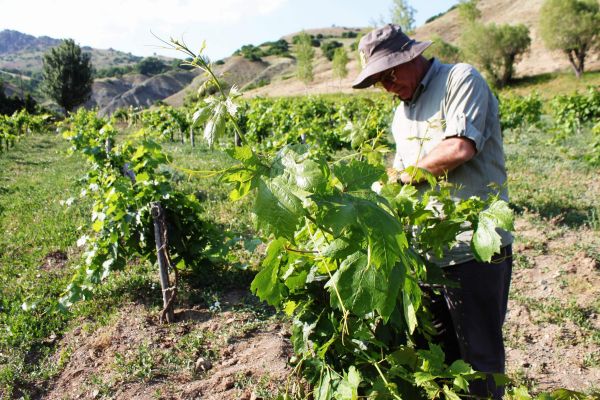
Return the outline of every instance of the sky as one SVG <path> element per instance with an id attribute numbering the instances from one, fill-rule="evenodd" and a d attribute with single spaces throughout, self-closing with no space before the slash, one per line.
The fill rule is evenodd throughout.
<path id="1" fill-rule="evenodd" d="M 228 56 L 244 44 L 259 44 L 267 41 L 276 40 L 285 35 L 307 29 L 335 26 L 356 27 L 366 27 L 382 17 L 388 17 L 393 0 L 195 0 L 29 0 L 0 0 L 0 30 L 10 29 L 37 36 L 48 36 L 59 39 L 71 38 L 81 45 L 102 49 L 111 48 L 141 56 L 157 54 L 173 57 L 183 57 L 179 53 L 162 48 L 160 43 L 151 33 L 167 40 L 172 37 L 184 40 L 192 50 L 198 49 L 204 39 L 207 45 L 206 54 L 212 59 L 218 59 Z M 451 7 L 459 0 L 436 0 L 426 1 L 408 0 L 415 11 L 416 26 L 423 24 L 426 19 Z"/>

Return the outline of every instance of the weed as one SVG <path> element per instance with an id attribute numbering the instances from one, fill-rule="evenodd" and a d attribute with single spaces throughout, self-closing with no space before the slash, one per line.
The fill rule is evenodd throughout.
<path id="1" fill-rule="evenodd" d="M 116 352 L 114 356 L 114 363 L 116 371 L 120 374 L 121 380 L 125 381 L 140 380 L 146 382 L 150 380 L 154 377 L 156 366 L 155 355 L 149 344 L 145 343 L 137 347 L 137 349 L 129 351 L 124 354 Z"/>

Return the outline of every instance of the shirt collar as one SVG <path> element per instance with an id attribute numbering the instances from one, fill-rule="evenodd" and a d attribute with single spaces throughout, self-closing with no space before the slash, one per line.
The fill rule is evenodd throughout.
<path id="1" fill-rule="evenodd" d="M 419 85 L 415 91 L 413 97 L 409 103 L 411 105 L 417 102 L 422 93 L 424 92 L 431 81 L 436 74 L 440 64 L 438 60 L 434 58 L 430 59 L 431 64 L 429 69 Z"/>

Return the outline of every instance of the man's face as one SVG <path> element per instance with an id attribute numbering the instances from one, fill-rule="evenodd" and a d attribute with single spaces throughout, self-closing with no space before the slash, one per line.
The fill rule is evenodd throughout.
<path id="1" fill-rule="evenodd" d="M 384 88 L 387 91 L 396 95 L 403 101 L 409 101 L 413 96 L 419 84 L 422 77 L 422 70 L 417 58 L 407 63 L 401 64 L 388 70 L 382 72 L 378 78 L 379 82 Z"/>

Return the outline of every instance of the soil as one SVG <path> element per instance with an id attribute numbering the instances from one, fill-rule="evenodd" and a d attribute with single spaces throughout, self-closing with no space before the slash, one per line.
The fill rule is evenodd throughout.
<path id="1" fill-rule="evenodd" d="M 158 325 L 158 312 L 150 312 L 147 307 L 139 304 L 129 304 L 120 311 L 112 323 L 92 331 L 77 327 L 63 338 L 53 360 L 59 364 L 64 355 L 70 353 L 68 361 L 61 373 L 51 385 L 43 399 L 98 399 L 103 398 L 126 399 L 201 399 L 205 400 L 228 399 L 259 399 L 262 392 L 275 393 L 286 385 L 291 369 L 287 364 L 292 351 L 287 332 L 278 321 L 266 321 L 256 329 L 243 329 L 244 325 L 252 321 L 252 313 L 233 309 L 237 306 L 241 306 L 249 293 L 234 291 L 220 299 L 223 311 L 215 313 L 206 308 L 176 309 L 176 322 L 169 325 Z M 209 338 L 196 347 L 185 347 L 181 338 L 191 334 L 200 334 Z M 188 359 L 180 366 L 164 360 L 170 355 L 178 355 Z M 135 360 L 145 360 L 145 365 L 151 365 L 143 377 L 144 363 Z M 139 349 L 147 349 L 146 357 Z"/>
<path id="2" fill-rule="evenodd" d="M 600 295 L 600 266 L 598 261 L 581 249 L 587 246 L 593 247 L 598 245 L 597 232 L 584 228 L 566 231 L 558 225 L 536 227 L 523 218 L 517 221 L 516 231 L 518 235 L 515 244 L 515 254 L 525 260 L 525 267 L 517 265 L 513 271 L 511 296 L 505 329 L 505 338 L 507 354 L 507 368 L 510 376 L 519 377 L 522 382 L 531 386 L 536 391 L 550 391 L 561 387 L 581 391 L 598 390 L 600 382 L 600 341 L 598 335 L 600 327 L 599 303 Z"/>
<path id="3" fill-rule="evenodd" d="M 220 311 L 196 306 L 176 311 L 176 322 L 169 325 L 158 325 L 158 312 L 139 304 L 127 304 L 111 323 L 94 330 L 78 327 L 61 339 L 54 361 L 60 363 L 63 358 L 68 359 L 61 373 L 52 383 L 44 399 L 87 399 L 104 398 L 127 399 L 253 399 L 268 398 L 285 389 L 293 370 L 288 363 L 292 352 L 286 324 L 275 318 L 258 319 L 246 307 L 250 294 L 246 291 L 234 290 L 220 298 Z M 526 384 L 535 392 L 564 388 L 582 391 L 597 390 L 600 377 L 599 315 L 600 275 L 598 260 L 584 250 L 598 244 L 594 232 L 586 228 L 566 229 L 557 220 L 541 224 L 539 217 L 525 215 L 518 218 L 514 251 L 516 258 L 505 332 L 507 356 L 507 373 L 520 384 Z M 135 368 L 122 359 L 130 360 L 140 348 L 147 348 L 154 364 L 145 377 L 131 378 L 143 370 L 143 363 Z M 191 335 L 202 335 L 207 338 L 195 347 L 185 347 L 183 338 Z M 182 364 L 165 362 L 175 354 L 188 359 Z M 171 370 L 160 369 L 159 365 L 170 365 Z M 569 314 L 567 310 L 579 310 L 580 314 Z"/>

